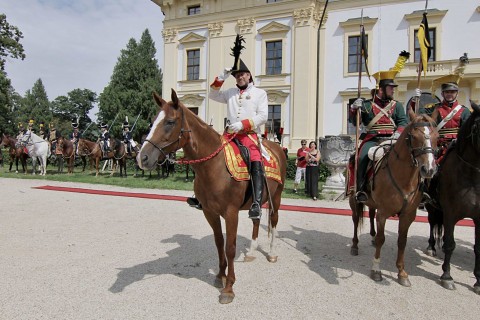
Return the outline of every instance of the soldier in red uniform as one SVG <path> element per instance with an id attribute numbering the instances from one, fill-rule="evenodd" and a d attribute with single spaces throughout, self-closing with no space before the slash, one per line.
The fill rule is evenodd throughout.
<path id="1" fill-rule="evenodd" d="M 399 101 L 393 100 L 394 91 L 397 86 L 394 81 L 396 74 L 402 70 L 410 54 L 402 50 L 395 65 L 391 70 L 385 71 L 380 71 L 372 75 L 377 80 L 377 87 L 372 100 L 357 99 L 350 107 L 350 122 L 356 126 L 356 114 L 359 108 L 361 112 L 361 121 L 364 127 L 365 131 L 361 136 L 362 142 L 359 148 L 358 157 L 358 170 L 356 174 L 357 192 L 355 196 L 357 201 L 364 202 L 368 200 L 368 196 L 365 192 L 367 184 L 367 171 L 369 160 L 368 153 L 369 149 L 378 145 L 386 138 L 397 140 L 401 133 L 408 122 L 403 106 Z"/>

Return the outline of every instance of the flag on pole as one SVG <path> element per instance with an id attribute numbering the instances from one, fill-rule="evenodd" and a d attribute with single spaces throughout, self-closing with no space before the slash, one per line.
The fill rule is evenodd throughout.
<path id="1" fill-rule="evenodd" d="M 422 70 L 424 71 L 424 75 L 426 75 L 427 65 L 429 59 L 431 55 L 431 48 L 430 37 L 427 18 L 427 14 L 428 13 L 424 12 L 421 24 L 417 33 L 417 36 L 419 43 L 421 54 Z"/>
<path id="2" fill-rule="evenodd" d="M 368 68 L 368 50 L 367 46 L 368 42 L 367 37 L 365 33 L 365 30 L 363 25 L 361 25 L 361 40 L 360 38 L 361 44 L 361 55 L 363 56 L 365 65 L 365 69 L 368 77 L 370 78 L 370 74 Z"/>

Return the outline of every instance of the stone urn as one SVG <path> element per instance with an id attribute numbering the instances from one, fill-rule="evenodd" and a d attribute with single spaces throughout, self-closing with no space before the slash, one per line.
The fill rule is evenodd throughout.
<path id="1" fill-rule="evenodd" d="M 325 184 L 323 187 L 323 193 L 327 192 L 342 193 L 345 189 L 345 182 L 344 172 L 347 166 L 351 154 L 355 152 L 355 141 L 349 135 L 340 135 L 338 136 L 328 136 L 319 139 L 320 147 L 321 160 L 328 168 L 331 174 L 327 179 Z"/>

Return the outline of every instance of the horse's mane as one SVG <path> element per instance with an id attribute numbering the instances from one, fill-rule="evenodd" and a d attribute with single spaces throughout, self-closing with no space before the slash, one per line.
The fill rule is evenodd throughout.
<path id="1" fill-rule="evenodd" d="M 457 136 L 457 146 L 460 152 L 466 147 L 469 136 L 471 139 L 473 145 L 476 142 L 477 145 L 479 143 L 478 139 L 480 139 L 479 134 L 480 136 L 480 128 L 476 120 L 480 116 L 480 112 L 475 108 L 473 108 L 473 111 L 467 120 L 462 125 L 459 129 Z M 478 149 L 479 146 L 473 146 Z"/>

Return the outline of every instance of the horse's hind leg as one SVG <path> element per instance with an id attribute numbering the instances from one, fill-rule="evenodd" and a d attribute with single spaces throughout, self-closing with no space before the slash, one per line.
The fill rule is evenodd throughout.
<path id="1" fill-rule="evenodd" d="M 370 208 L 369 207 L 369 212 L 370 230 L 370 235 L 372 238 L 372 245 L 375 245 L 375 238 L 376 234 L 375 227 L 375 219 L 376 209 Z M 363 207 L 362 210 L 363 212 Z"/>
<path id="2" fill-rule="evenodd" d="M 267 258 L 269 262 L 277 262 L 278 256 L 276 252 L 276 240 L 278 236 L 277 227 L 278 222 L 279 218 L 278 211 L 280 207 L 281 199 L 281 195 L 283 188 L 281 185 L 281 189 L 277 190 L 277 191 L 272 200 L 274 204 L 269 206 L 269 210 L 268 214 L 271 214 L 270 219 L 270 228 L 271 226 L 270 235 L 271 236 L 270 243 L 270 249 L 269 254 Z"/>
<path id="3" fill-rule="evenodd" d="M 454 281 L 450 274 L 450 263 L 451 257 L 456 245 L 454 238 L 454 232 L 455 222 L 449 221 L 445 221 L 444 228 L 443 246 L 444 256 L 444 261 L 442 267 L 443 273 L 441 277 L 441 285 L 445 288 L 451 290 L 455 289 Z M 452 215 L 456 214 L 452 212 Z"/>
<path id="4" fill-rule="evenodd" d="M 358 250 L 359 252 L 358 245 L 359 242 L 358 237 L 358 230 L 360 225 L 363 220 L 363 209 L 364 207 L 362 203 L 356 202 L 354 195 L 351 195 L 349 199 L 350 209 L 351 207 L 352 213 L 352 219 L 354 226 L 354 234 L 352 240 L 352 246 L 350 251 L 351 255 L 355 255 L 354 256 L 358 255 Z"/>
<path id="5" fill-rule="evenodd" d="M 256 258 L 254 254 L 258 247 L 258 238 L 260 222 L 260 219 L 254 219 L 252 220 L 253 226 L 252 233 L 252 237 L 250 242 L 250 246 L 248 250 L 245 255 L 244 260 L 246 262 L 250 262 L 254 260 Z"/>

